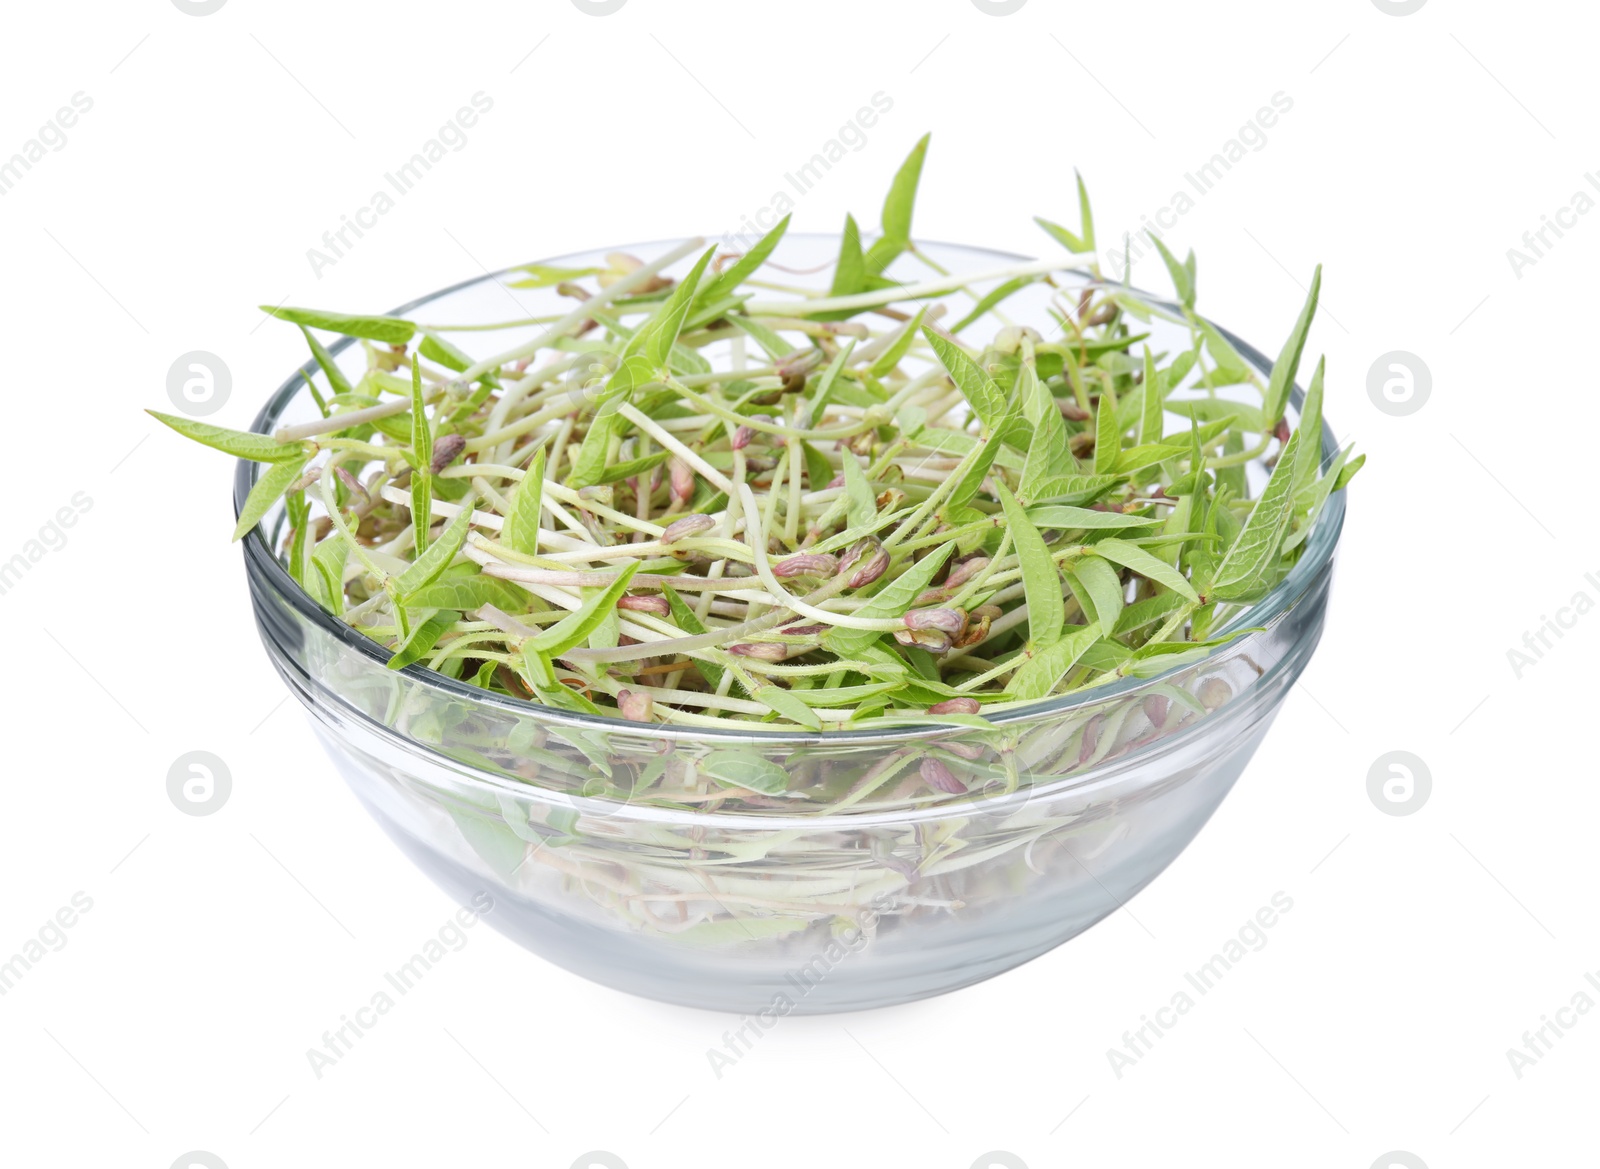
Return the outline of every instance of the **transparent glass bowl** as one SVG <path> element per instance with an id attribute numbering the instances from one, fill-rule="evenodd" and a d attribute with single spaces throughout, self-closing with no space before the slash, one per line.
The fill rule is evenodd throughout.
<path id="1" fill-rule="evenodd" d="M 1333 497 L 1290 576 L 1235 625 L 1255 629 L 1205 657 L 1150 679 L 1135 679 L 997 715 L 992 729 L 911 727 L 843 734 L 687 728 L 570 714 L 480 690 L 416 666 L 387 670 L 387 651 L 321 609 L 289 576 L 272 549 L 284 520 L 274 515 L 243 541 L 248 579 L 266 649 L 356 796 L 408 857 L 460 903 L 493 899 L 485 920 L 533 952 L 594 981 L 654 999 L 766 1018 L 873 1008 L 927 997 L 980 981 L 1052 949 L 1116 910 L 1164 869 L 1193 838 L 1242 772 L 1320 637 L 1345 501 Z M 710 751 L 755 752 L 785 767 L 803 798 L 790 800 L 734 793 L 721 805 L 661 806 L 633 798 L 634 781 L 647 769 L 687 779 Z M 519 314 L 499 274 L 455 286 L 394 311 L 429 324 L 507 319 L 556 311 L 554 290 L 518 291 Z M 256 418 L 259 432 L 314 416 L 297 371 Z M 836 237 L 789 235 L 771 260 L 794 270 L 826 265 L 837 251 Z M 925 253 L 951 272 L 987 272 L 1023 258 L 949 245 L 922 245 Z M 941 795 L 917 780 L 918 761 L 931 754 L 970 782 L 967 795 Z M 477 356 L 509 347 L 529 331 L 451 334 Z M 1150 345 L 1158 351 L 1188 346 L 1185 329 L 1155 320 Z M 1016 321 L 1048 324 L 1031 289 L 1005 306 Z M 242 504 L 259 468 L 240 464 L 235 497 Z M 905 256 L 890 273 L 908 281 L 930 273 Z M 361 372 L 359 348 L 335 346 L 349 374 Z M 1265 375 L 1271 362 L 1230 334 L 1240 352 Z M 598 251 L 549 261 L 577 268 L 600 261 Z M 623 248 L 649 259 L 671 243 Z M 1333 455 L 1333 431 L 1323 427 L 1324 457 Z M 870 788 L 871 795 L 840 807 L 839 800 Z"/>

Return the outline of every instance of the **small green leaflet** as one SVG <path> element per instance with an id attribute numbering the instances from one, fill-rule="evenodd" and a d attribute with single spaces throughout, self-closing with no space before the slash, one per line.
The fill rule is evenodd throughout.
<path id="1" fill-rule="evenodd" d="M 1211 375 L 1208 384 L 1217 385 L 1236 384 L 1247 380 L 1250 374 L 1250 368 L 1243 358 L 1221 332 L 1205 318 L 1196 316 L 1195 323 L 1202 337 L 1206 351 L 1210 354 L 1222 376 Z"/>
<path id="2" fill-rule="evenodd" d="M 1039 277 L 1029 276 L 1021 276 L 1004 282 L 983 296 L 967 314 L 948 328 L 950 333 L 959 333 L 1015 293 L 1037 281 Z"/>
<path id="3" fill-rule="evenodd" d="M 580 279 L 601 272 L 599 268 L 573 268 L 528 264 L 517 270 L 528 272 L 530 276 L 526 279 L 510 282 L 507 286 L 513 288 L 534 289 L 547 287 L 567 281 Z"/>
<path id="4" fill-rule="evenodd" d="M 387 664 L 389 669 L 401 669 L 414 663 L 429 653 L 443 634 L 448 631 L 460 615 L 454 611 L 444 610 L 429 614 L 426 620 L 414 626 L 409 635 L 403 641 Z"/>
<path id="5" fill-rule="evenodd" d="M 895 368 L 913 343 L 921 327 L 926 311 L 926 305 L 918 308 L 916 314 L 902 328 L 891 343 L 867 366 L 867 373 L 871 376 L 881 378 Z"/>
<path id="6" fill-rule="evenodd" d="M 662 591 L 669 603 L 673 622 L 687 635 L 700 635 L 706 632 L 705 627 L 696 614 L 671 587 L 663 585 Z M 722 666 L 694 657 L 693 664 L 695 669 L 714 691 L 719 687 L 723 673 Z"/>
<path id="7" fill-rule="evenodd" d="M 784 718 L 813 730 L 822 730 L 822 725 L 819 716 L 799 695 L 775 684 L 767 684 L 748 688 L 752 698 Z"/>
<path id="8" fill-rule="evenodd" d="M 848 524 L 852 528 L 870 524 L 877 516 L 876 498 L 853 453 L 846 447 L 840 451 L 842 461 L 846 496 L 848 504 Z"/>
<path id="9" fill-rule="evenodd" d="M 1000 388 L 959 345 L 927 326 L 922 329 L 924 336 L 985 427 L 992 432 L 1006 415 L 1006 399 Z"/>
<path id="10" fill-rule="evenodd" d="M 841 238 L 841 243 L 829 296 L 846 296 L 865 290 L 868 272 L 866 261 L 862 252 L 859 227 L 853 217 L 847 214 Z M 822 321 L 843 320 L 855 315 L 860 310 L 844 309 L 814 314 L 814 319 Z"/>
<path id="11" fill-rule="evenodd" d="M 1269 480 L 1242 531 L 1217 568 L 1209 595 L 1225 599 L 1246 596 L 1257 587 L 1266 571 L 1277 556 L 1287 530 L 1293 507 L 1294 466 L 1301 434 L 1296 430 L 1284 448 Z"/>
<path id="12" fill-rule="evenodd" d="M 670 451 L 660 450 L 644 456 L 619 462 L 605 468 L 598 477 L 597 483 L 601 485 L 614 483 L 629 479 L 652 470 L 667 460 L 672 455 Z"/>
<path id="13" fill-rule="evenodd" d="M 443 608 L 470 612 L 490 604 L 504 611 L 517 612 L 526 606 L 526 595 L 510 582 L 481 574 L 459 579 L 441 579 L 420 589 L 408 599 L 408 604 L 423 608 Z"/>
<path id="14" fill-rule="evenodd" d="M 1033 431 L 1018 489 L 1025 498 L 1039 485 L 1073 472 L 1076 464 L 1071 452 L 1063 418 L 1053 397 L 1037 376 L 1033 361 L 1024 361 L 1019 368 L 1015 391 Z"/>
<path id="15" fill-rule="evenodd" d="M 270 464 L 262 473 L 252 488 L 241 511 L 232 539 L 236 541 L 240 539 L 254 527 L 294 481 L 301 475 L 308 458 L 303 454 L 294 460 Z"/>
<path id="16" fill-rule="evenodd" d="M 951 491 L 942 510 L 947 515 L 964 506 L 975 497 L 1004 445 L 1003 436 L 993 432 L 983 443 L 963 457 L 961 477 Z"/>
<path id="17" fill-rule="evenodd" d="M 1079 201 L 1081 222 L 1081 234 L 1075 234 L 1060 225 L 1036 216 L 1033 220 L 1057 241 L 1073 253 L 1095 252 L 1096 248 L 1094 223 L 1088 194 L 1081 174 L 1075 170 L 1076 182 Z"/>
<path id="18" fill-rule="evenodd" d="M 514 551 L 529 555 L 537 555 L 544 473 L 546 464 L 546 451 L 542 447 L 535 455 L 533 461 L 512 495 L 509 513 L 502 522 L 501 540 Z"/>
<path id="19" fill-rule="evenodd" d="M 466 370 L 473 363 L 468 355 L 448 340 L 431 332 L 425 332 L 417 351 L 422 356 L 456 372 Z"/>
<path id="20" fill-rule="evenodd" d="M 1164 420 L 1164 396 L 1162 379 L 1157 369 L 1155 359 L 1148 345 L 1143 347 L 1143 397 L 1138 439 L 1141 444 L 1159 443 L 1163 436 Z"/>
<path id="21" fill-rule="evenodd" d="M 1365 463 L 1367 456 L 1363 454 L 1348 462 L 1339 473 L 1333 490 L 1338 491 L 1344 489 L 1355 475 Z"/>
<path id="22" fill-rule="evenodd" d="M 893 261 L 909 247 L 916 194 L 931 135 L 924 135 L 917 143 L 897 171 L 885 200 L 880 217 L 881 238 L 872 245 L 865 259 L 867 271 L 874 276 L 881 275 Z"/>
<path id="23" fill-rule="evenodd" d="M 717 782 L 770 795 L 780 794 L 787 789 L 788 776 L 784 769 L 773 762 L 751 751 L 722 750 L 711 752 L 700 761 L 700 769 Z"/>
<path id="24" fill-rule="evenodd" d="M 1050 646 L 1058 639 L 1065 620 L 1060 574 L 1041 535 L 1011 492 L 997 481 L 994 487 L 1001 500 L 1010 532 L 1014 541 L 1022 573 L 1026 601 L 1028 606 L 1029 644 L 1036 647 Z"/>
<path id="25" fill-rule="evenodd" d="M 1014 699 L 1026 701 L 1041 699 L 1049 694 L 1084 653 L 1101 638 L 1101 629 L 1092 625 L 1069 628 L 1045 649 L 1034 653 L 1013 675 L 1007 688 L 1007 694 Z"/>
<path id="26" fill-rule="evenodd" d="M 311 557 L 311 568 L 308 590 L 323 608 L 338 616 L 343 614 L 345 607 L 343 572 L 348 556 L 349 546 L 341 532 L 335 532 L 317 545 Z"/>
<path id="27" fill-rule="evenodd" d="M 1282 415 L 1302 354 L 1309 329 L 1316 310 L 1320 291 L 1321 269 L 1320 263 L 1315 269 L 1306 301 L 1289 337 L 1273 367 L 1263 406 L 1267 427 L 1274 426 Z"/>
<path id="28" fill-rule="evenodd" d="M 954 544 L 945 544 L 924 556 L 855 611 L 855 616 L 866 619 L 885 619 L 902 616 L 918 595 L 927 589 L 934 576 L 955 550 Z M 834 626 L 824 634 L 824 641 L 836 654 L 847 658 L 872 646 L 883 634 L 877 631 Z"/>
<path id="29" fill-rule="evenodd" d="M 1322 436 L 1322 417 L 1324 390 L 1325 358 L 1320 358 L 1306 392 L 1297 427 L 1305 437 L 1300 446 L 1295 468 L 1295 493 L 1297 497 L 1303 490 L 1314 482 L 1321 462 Z"/>
<path id="30" fill-rule="evenodd" d="M 1086 615 L 1092 617 L 1106 637 L 1113 637 L 1124 601 L 1124 590 L 1119 574 L 1109 561 L 1093 555 L 1080 558 L 1067 573 L 1068 580 Z"/>
<path id="31" fill-rule="evenodd" d="M 1181 264 L 1160 239 L 1152 234 L 1151 238 L 1162 258 L 1172 279 L 1179 301 L 1189 310 L 1193 310 L 1196 298 L 1195 257 L 1192 249 L 1188 254 L 1186 260 Z"/>
<path id="32" fill-rule="evenodd" d="M 794 347 L 785 341 L 781 336 L 765 325 L 754 319 L 739 313 L 731 318 L 731 322 L 756 341 L 766 354 L 775 361 L 787 356 L 795 351 Z"/>
<path id="33" fill-rule="evenodd" d="M 801 446 L 809 489 L 814 492 L 824 489 L 834 476 L 832 465 L 823 453 L 810 444 L 801 440 Z"/>
<path id="34" fill-rule="evenodd" d="M 855 340 L 853 337 L 835 356 L 820 378 L 814 395 L 804 414 L 807 421 L 820 415 L 855 347 Z"/>
<path id="35" fill-rule="evenodd" d="M 1106 538 L 1092 545 L 1095 553 L 1140 575 L 1180 594 L 1189 600 L 1198 603 L 1198 596 L 1184 575 L 1171 565 L 1138 546 L 1115 538 Z"/>
<path id="36" fill-rule="evenodd" d="M 1069 530 L 1084 529 L 1113 529 L 1154 526 L 1161 523 L 1161 519 L 1064 505 L 1047 504 L 1028 508 L 1026 514 L 1036 527 L 1042 530 L 1050 528 Z"/>
<path id="37" fill-rule="evenodd" d="M 394 592 L 402 602 L 408 603 L 414 594 L 437 579 L 450 565 L 465 543 L 473 516 L 474 497 L 470 494 L 463 499 L 460 512 L 448 525 L 438 540 L 433 543 L 400 574 L 392 580 Z"/>
<path id="38" fill-rule="evenodd" d="M 556 657 L 586 640 L 592 632 L 600 626 L 626 590 L 638 567 L 638 561 L 632 561 L 618 573 L 617 579 L 603 590 L 596 591 L 575 611 L 524 644 L 524 649 Z"/>
<path id="39" fill-rule="evenodd" d="M 391 344 L 409 343 L 417 328 L 412 322 L 394 317 L 352 315 L 293 307 L 278 307 L 262 305 L 260 309 L 270 315 L 305 327 L 317 328 L 354 337 Z"/>
<path id="40" fill-rule="evenodd" d="M 712 305 L 733 294 L 740 284 L 759 269 L 784 235 L 791 221 L 791 216 L 786 215 L 780 222 L 731 266 L 701 291 L 695 300 L 701 305 Z"/>
<path id="41" fill-rule="evenodd" d="M 1077 504 L 1089 502 L 1123 480 L 1119 474 L 1100 475 L 1068 475 L 1042 482 L 1034 486 L 1033 495 L 1024 497 L 1025 503 L 1055 502 Z"/>
<path id="42" fill-rule="evenodd" d="M 260 462 L 283 462 L 306 458 L 304 443 L 280 443 L 269 436 L 233 430 L 153 410 L 146 410 L 150 415 L 186 437 L 239 458 Z"/>
<path id="43" fill-rule="evenodd" d="M 714 245 L 706 250 L 691 270 L 677 285 L 658 311 L 631 339 L 624 351 L 625 355 L 641 351 L 649 357 L 658 371 L 667 372 L 670 356 L 693 301 L 702 273 L 717 250 Z M 642 349 L 635 347 L 642 334 L 644 338 Z"/>
<path id="44" fill-rule="evenodd" d="M 1120 476 L 1127 475 L 1159 464 L 1175 458 L 1181 458 L 1190 449 L 1185 445 L 1174 443 L 1149 443 L 1123 449 L 1117 457 L 1115 472 Z"/>
<path id="45" fill-rule="evenodd" d="M 326 377 L 333 394 L 352 393 L 353 388 L 325 346 L 302 324 L 301 329 L 314 358 Z"/>
<path id="46" fill-rule="evenodd" d="M 1096 440 L 1094 450 L 1094 471 L 1101 476 L 1116 471 L 1121 449 L 1121 436 L 1117 431 L 1116 408 L 1109 394 L 1102 394 L 1098 403 L 1096 415 Z"/>

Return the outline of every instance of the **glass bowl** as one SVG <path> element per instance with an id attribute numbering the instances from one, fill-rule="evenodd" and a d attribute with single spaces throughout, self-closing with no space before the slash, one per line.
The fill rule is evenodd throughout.
<path id="1" fill-rule="evenodd" d="M 762 1025 L 779 1016 L 857 1010 L 916 1000 L 981 981 L 1054 948 L 1119 908 L 1164 869 L 1194 837 L 1242 772 L 1320 638 L 1344 507 L 1343 493 L 1334 494 L 1287 579 L 1233 623 L 1244 635 L 1154 677 L 1133 679 L 993 715 L 990 728 L 905 726 L 843 732 L 701 729 L 572 714 L 497 695 L 418 667 L 386 669 L 388 651 L 323 610 L 291 578 L 273 550 L 284 529 L 280 510 L 242 543 L 258 626 L 267 651 L 355 795 L 402 850 L 445 891 L 526 948 L 591 980 L 649 998 L 748 1015 Z M 510 271 L 459 284 L 394 311 L 429 325 L 509 319 L 555 311 L 555 290 L 508 290 Z M 635 799 L 639 777 L 681 780 L 688 794 L 700 768 L 733 755 L 777 762 L 801 799 L 741 793 L 691 806 Z M 838 237 L 789 234 L 768 263 L 821 271 L 811 281 L 825 288 Z M 298 370 L 255 419 L 260 433 L 316 416 Z M 922 254 L 953 273 L 989 272 L 1025 258 L 970 248 L 923 243 Z M 966 794 L 938 794 L 916 779 L 921 758 L 941 759 L 969 784 Z M 533 333 L 532 329 L 450 335 L 476 356 L 500 351 Z M 1031 288 L 1005 305 L 1020 323 L 1044 321 L 1042 294 Z M 1188 346 L 1186 328 L 1155 319 L 1152 349 Z M 903 280 L 931 275 L 916 257 L 902 256 L 889 273 Z M 362 351 L 347 341 L 333 349 L 348 374 L 361 373 Z M 547 261 L 563 268 L 604 265 L 599 251 Z M 235 502 L 243 504 L 259 465 L 240 463 Z M 1265 376 L 1271 362 L 1229 334 L 1238 351 Z M 667 251 L 672 241 L 624 248 L 647 259 Z M 1334 454 L 1333 431 L 1323 426 L 1323 458 Z"/>

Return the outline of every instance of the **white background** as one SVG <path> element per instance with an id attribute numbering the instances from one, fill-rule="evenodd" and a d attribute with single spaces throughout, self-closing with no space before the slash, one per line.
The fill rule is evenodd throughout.
<path id="1" fill-rule="evenodd" d="M 7 352 L 0 560 L 15 554 L 79 491 L 93 506 L 0 602 L 6 634 L 6 811 L 0 819 L 0 959 L 21 947 L 80 890 L 94 905 L 0 1002 L 0 1162 L 167 1167 L 189 1149 L 228 1165 L 567 1165 L 596 1148 L 636 1169 L 685 1166 L 906 1165 L 966 1169 L 990 1149 L 1028 1166 L 1212 1164 L 1367 1168 L 1398 1149 L 1431 1168 L 1576 1163 L 1591 1138 L 1600 1012 L 1585 1017 L 1518 1079 L 1505 1055 L 1600 972 L 1595 886 L 1592 671 L 1600 617 L 1585 617 L 1518 679 L 1506 652 L 1581 590 L 1600 600 L 1595 504 L 1592 266 L 1600 252 L 1600 215 L 1588 215 L 1518 276 L 1505 253 L 1579 191 L 1595 156 L 1591 12 L 1576 2 L 1530 7 L 1438 0 L 1398 17 L 1365 0 L 1084 5 L 1035 0 L 1000 18 L 961 0 L 771 4 L 637 0 L 602 18 L 560 0 L 447 4 L 235 0 L 200 18 L 154 0 L 9 11 L 0 107 L 0 159 L 19 148 L 79 90 L 94 106 L 0 201 Z M 139 412 L 166 406 L 166 370 L 186 350 L 213 351 L 233 370 L 232 399 L 211 421 L 242 427 L 303 353 L 297 330 L 260 319 L 262 301 L 375 312 L 494 267 L 598 245 L 732 230 L 880 89 L 894 108 L 797 207 L 796 228 L 835 231 L 848 208 L 871 224 L 891 174 L 918 135 L 935 131 L 914 230 L 921 236 L 1037 253 L 1033 213 L 1073 223 L 1072 167 L 1088 178 L 1105 241 L 1135 228 L 1279 90 L 1294 108 L 1167 236 L 1198 253 L 1201 309 L 1272 353 L 1288 330 L 1314 263 L 1325 262 L 1324 306 L 1308 350 L 1329 356 L 1328 417 L 1371 458 L 1354 486 L 1327 637 L 1259 754 L 1201 837 L 1128 909 L 1026 968 L 939 1000 L 857 1016 L 786 1020 L 718 1081 L 705 1058 L 729 1020 L 625 997 L 549 967 L 483 927 L 320 1081 L 305 1056 L 454 910 L 381 835 L 338 781 L 260 651 L 230 530 L 231 461 L 182 441 Z M 1294 901 L 1267 941 L 1120 1079 L 1105 1054 L 1281 889 Z M 320 279 L 305 255 L 478 90 L 495 103 L 454 153 Z M 171 761 L 203 748 L 227 762 L 234 791 L 216 815 L 180 815 L 165 792 Z M 1409 350 L 1432 370 L 1432 397 L 1409 417 L 1383 413 L 1366 392 L 1368 367 L 1390 350 Z M 1391 749 L 1425 760 L 1433 793 L 1415 815 L 1387 816 L 1367 796 L 1368 767 Z M 1166 287 L 1148 261 L 1134 279 Z"/>

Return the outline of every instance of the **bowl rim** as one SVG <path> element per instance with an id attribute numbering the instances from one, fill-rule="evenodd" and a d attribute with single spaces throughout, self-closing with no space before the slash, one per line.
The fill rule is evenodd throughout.
<path id="1" fill-rule="evenodd" d="M 929 721 L 838 731 L 783 730 L 752 722 L 750 730 L 641 722 L 556 709 L 529 700 L 493 693 L 414 663 L 395 672 L 446 696 L 489 705 L 554 725 L 612 733 L 647 734 L 655 738 L 749 745 L 873 745 L 920 737 L 940 728 L 935 716 L 918 716 Z M 1220 631 L 1230 639 L 1211 648 L 1199 662 L 1189 661 L 1148 677 L 1132 677 L 983 716 L 996 730 L 1057 716 L 1158 685 L 1234 648 L 1249 630 L 1271 625 L 1291 610 L 1334 556 L 1346 515 L 1345 492 L 1331 493 L 1301 556 L 1284 579 Z M 322 608 L 279 561 L 259 524 L 241 540 L 248 578 L 263 579 L 306 620 L 385 670 L 390 653 L 378 643 Z M 681 237 L 591 248 L 498 269 L 425 294 L 383 314 L 399 317 L 467 288 L 500 279 L 533 263 L 556 267 L 600 251 L 668 249 L 695 237 Z M 259 410 L 249 429 L 269 435 L 277 417 L 319 369 L 314 357 L 298 366 Z M 1272 360 L 1233 332 L 1205 318 L 1258 372 L 1270 375 Z M 917 246 L 981 254 L 994 259 L 1027 262 L 1034 257 L 966 244 L 918 239 Z M 235 472 L 234 501 L 236 519 L 242 510 L 260 468 L 258 463 L 240 458 Z M 1149 305 L 1168 312 L 1182 312 L 1179 304 L 1131 285 L 1120 284 Z M 1321 461 L 1324 465 L 1338 453 L 1337 438 L 1324 413 L 1321 438 Z M 790 232 L 784 239 L 838 240 L 836 234 L 826 232 Z M 327 347 L 334 356 L 356 343 L 346 335 Z M 1108 282 L 1081 268 L 1059 269 L 1103 285 Z M 1290 387 L 1290 402 L 1298 409 L 1305 395 L 1297 383 Z M 982 733 L 966 724 L 947 723 L 942 726 Z"/>

